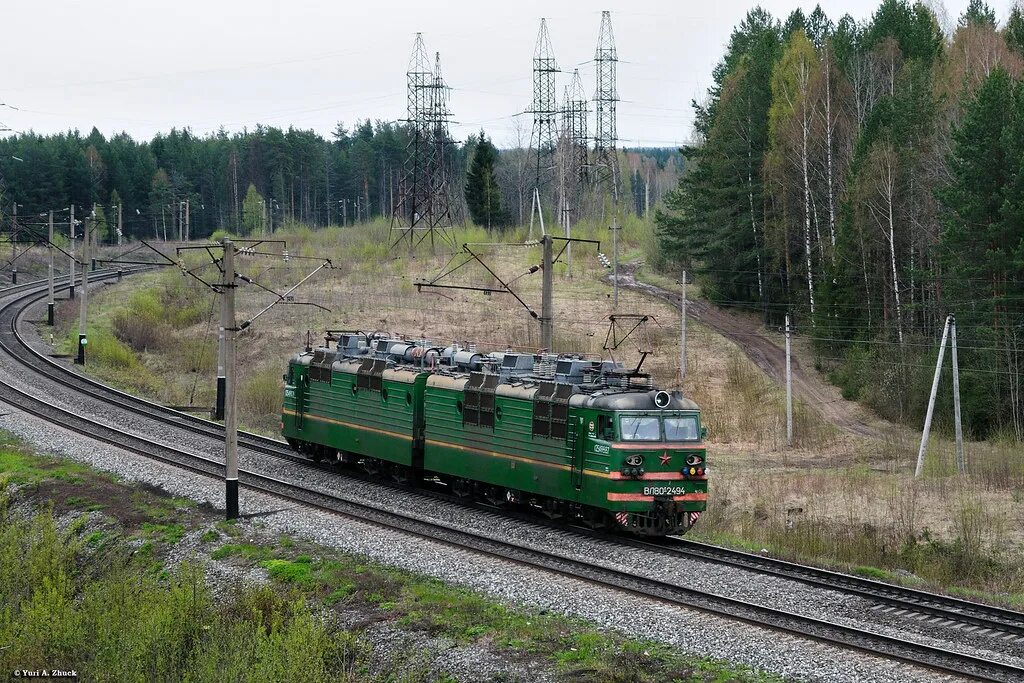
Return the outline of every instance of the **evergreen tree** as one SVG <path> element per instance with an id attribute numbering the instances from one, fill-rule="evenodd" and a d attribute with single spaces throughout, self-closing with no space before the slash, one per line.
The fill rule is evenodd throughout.
<path id="1" fill-rule="evenodd" d="M 950 308 L 957 313 L 958 327 L 969 331 L 972 340 L 961 361 L 967 367 L 996 367 L 999 359 L 983 349 L 1006 343 L 1001 332 L 1006 322 L 1007 298 L 1018 299 L 1020 278 L 1014 278 L 1013 259 L 1023 233 L 1012 234 L 1013 220 L 1008 217 L 1005 205 L 1014 176 L 1019 170 L 1019 162 L 1007 154 L 1006 139 L 1014 102 L 1010 77 L 1002 68 L 996 68 L 982 84 L 966 111 L 964 121 L 953 134 L 954 147 L 948 163 L 953 182 L 937 194 L 945 211 L 940 245 L 944 267 L 945 298 L 956 303 Z M 995 377 L 966 372 L 961 380 L 965 420 L 985 432 L 999 413 L 1000 391 L 992 392 Z M 1013 296 L 1007 291 L 1015 279 L 1018 285 Z"/>
<path id="2" fill-rule="evenodd" d="M 253 184 L 250 184 L 246 193 L 242 206 L 242 219 L 243 233 L 246 235 L 253 235 L 262 233 L 264 229 L 264 200 Z"/>
<path id="3" fill-rule="evenodd" d="M 1024 11 L 1019 3 L 1013 6 L 1005 26 L 1004 35 L 1008 47 L 1022 57 L 1024 57 Z"/>
<path id="4" fill-rule="evenodd" d="M 465 198 L 473 222 L 490 230 L 505 225 L 505 218 L 501 203 L 501 194 L 495 175 L 495 167 L 498 157 L 496 148 L 481 130 L 466 177 Z"/>
<path id="5" fill-rule="evenodd" d="M 996 24 L 996 18 L 994 10 L 986 3 L 982 0 L 970 0 L 968 6 L 959 19 L 958 25 L 961 27 L 975 25 L 995 28 Z"/>
<path id="6" fill-rule="evenodd" d="M 698 261 L 707 269 L 706 292 L 715 300 L 767 298 L 769 285 L 765 247 L 763 158 L 768 145 L 768 110 L 771 103 L 770 78 L 781 47 L 781 27 L 767 12 L 760 8 L 750 11 L 732 34 L 726 55 L 715 70 L 716 85 L 711 89 L 712 99 L 706 107 L 696 107 L 695 127 L 703 143 L 683 148 L 690 167 L 677 188 L 665 198 L 665 210 L 657 211 L 656 220 L 660 242 L 668 258 L 686 266 Z"/>

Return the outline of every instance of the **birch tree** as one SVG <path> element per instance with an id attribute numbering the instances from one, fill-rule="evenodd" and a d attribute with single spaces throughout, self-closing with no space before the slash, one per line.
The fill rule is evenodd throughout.
<path id="1" fill-rule="evenodd" d="M 775 158 L 774 163 L 777 168 L 788 168 L 797 173 L 801 198 L 801 218 L 808 303 L 812 320 L 815 313 L 814 272 L 811 234 L 813 218 L 810 168 L 811 136 L 814 114 L 814 103 L 810 96 L 810 82 L 818 62 L 816 51 L 802 29 L 793 32 L 772 75 L 772 106 L 769 112 L 769 127 Z"/>

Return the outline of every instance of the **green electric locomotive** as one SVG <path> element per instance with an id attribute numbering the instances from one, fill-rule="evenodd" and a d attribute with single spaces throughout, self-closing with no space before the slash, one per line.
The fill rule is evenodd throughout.
<path id="1" fill-rule="evenodd" d="M 291 359 L 285 381 L 282 433 L 292 448 L 316 460 L 331 459 L 365 468 L 372 474 L 396 479 L 434 482 L 463 497 L 484 499 L 495 505 L 519 504 L 539 509 L 551 517 L 616 528 L 647 536 L 686 533 L 707 506 L 706 454 L 698 406 L 678 393 L 655 390 L 649 377 L 611 362 L 548 354 L 484 353 L 454 345 L 441 349 L 427 343 L 354 332 L 329 332 L 322 347 L 308 348 Z"/>

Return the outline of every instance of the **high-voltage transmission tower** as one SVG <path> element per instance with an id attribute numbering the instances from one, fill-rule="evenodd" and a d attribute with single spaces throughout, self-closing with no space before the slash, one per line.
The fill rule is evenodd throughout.
<path id="1" fill-rule="evenodd" d="M 588 149 L 587 122 L 588 112 L 588 102 L 583 88 L 578 69 L 575 69 L 570 85 L 565 86 L 561 116 L 561 134 L 558 153 L 559 179 L 560 222 L 564 229 L 566 238 L 571 238 L 571 226 L 574 218 L 578 219 L 580 206 L 583 196 L 583 185 L 587 177 Z M 572 277 L 572 246 L 570 242 L 567 247 L 566 263 L 568 276 Z"/>
<path id="2" fill-rule="evenodd" d="M 407 239 L 411 249 L 429 237 L 432 247 L 437 235 L 455 249 L 455 241 L 451 231 L 452 218 L 446 149 L 450 142 L 448 127 L 450 115 L 448 104 L 448 90 L 440 71 L 439 56 L 435 56 L 435 64 L 431 65 L 421 33 L 417 32 L 407 74 L 407 123 L 409 139 L 402 180 L 399 185 L 399 200 L 392 213 L 392 230 L 399 233 L 393 243 L 393 247 Z"/>
<path id="3" fill-rule="evenodd" d="M 599 189 L 610 183 L 614 202 L 618 201 L 618 167 L 616 155 L 617 132 L 616 109 L 619 98 L 616 84 L 617 56 L 609 11 L 603 11 L 595 56 L 596 70 L 596 89 L 594 98 L 596 115 L 594 156 L 592 164 L 595 183 Z"/>
<path id="4" fill-rule="evenodd" d="M 564 164 L 565 170 L 564 177 L 577 184 L 585 179 L 588 171 L 588 129 L 587 124 L 589 111 L 588 104 L 578 69 L 575 69 L 570 84 L 565 87 L 562 110 L 562 143 L 565 147 Z"/>
<path id="5" fill-rule="evenodd" d="M 609 11 L 603 11 L 595 56 L 596 74 L 595 108 L 596 112 L 595 143 L 592 167 L 596 198 L 601 202 L 603 217 L 606 193 L 610 188 L 612 200 L 612 219 L 610 229 L 613 246 L 612 279 L 613 283 L 613 306 L 618 307 L 618 233 L 619 175 L 616 145 L 617 140 L 616 108 L 619 97 L 616 84 L 617 56 Z"/>
<path id="6" fill-rule="evenodd" d="M 542 17 L 533 59 L 533 99 L 531 111 L 533 115 L 533 126 L 531 138 L 531 146 L 534 151 L 536 160 L 534 190 L 539 193 L 543 187 L 545 180 L 553 166 L 553 159 L 558 139 L 557 123 L 558 111 L 556 99 L 556 75 L 559 71 L 550 42 L 546 21 Z"/>

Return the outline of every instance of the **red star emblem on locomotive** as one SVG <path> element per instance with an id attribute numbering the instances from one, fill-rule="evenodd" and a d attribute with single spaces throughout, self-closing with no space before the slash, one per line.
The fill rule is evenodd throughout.
<path id="1" fill-rule="evenodd" d="M 671 457 L 666 450 L 660 457 L 659 455 L 660 459 L 662 465 L 664 466 L 669 464 Z"/>

